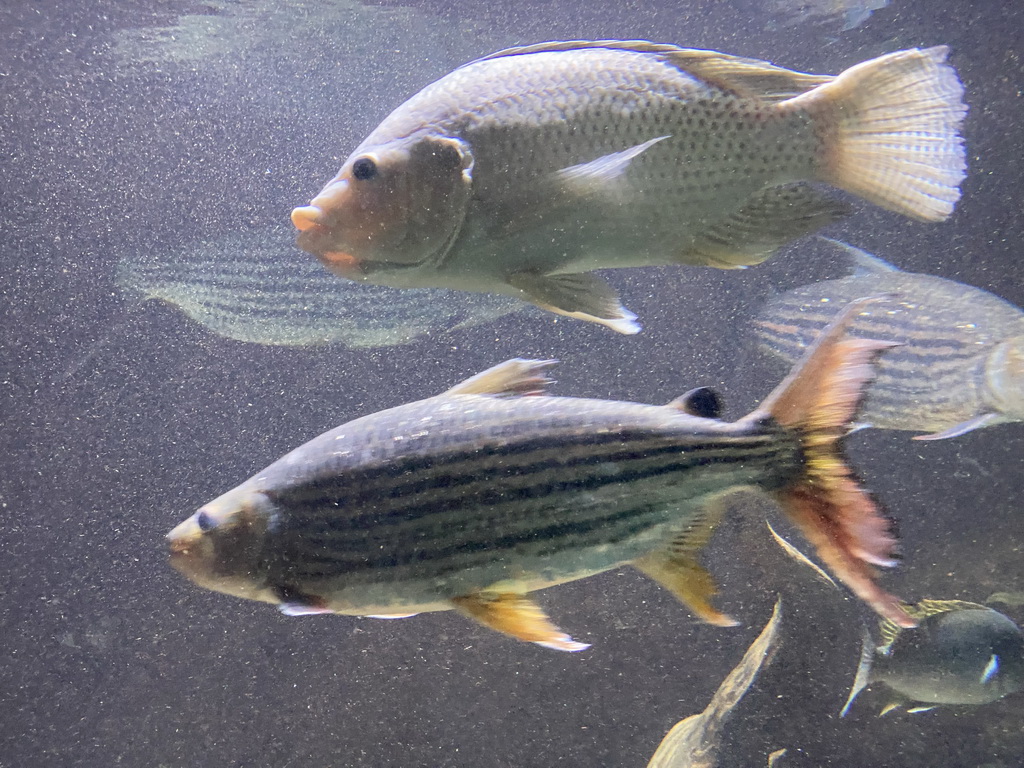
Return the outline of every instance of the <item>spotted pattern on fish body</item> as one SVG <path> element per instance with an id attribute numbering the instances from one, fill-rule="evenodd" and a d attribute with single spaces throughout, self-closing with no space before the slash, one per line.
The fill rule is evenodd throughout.
<path id="1" fill-rule="evenodd" d="M 812 185 L 820 181 L 920 220 L 939 221 L 951 215 L 964 173 L 964 152 L 957 128 L 965 112 L 960 85 L 942 47 L 896 52 L 856 66 L 837 76 L 793 72 L 762 61 L 644 41 L 568 41 L 512 48 L 465 65 L 406 100 L 368 136 L 317 196 L 291 213 L 300 245 L 344 278 L 403 288 L 442 287 L 510 295 L 557 313 L 603 324 L 625 334 L 641 328 L 594 269 L 691 263 L 731 269 L 759 263 L 783 244 L 843 217 L 850 209 Z"/>

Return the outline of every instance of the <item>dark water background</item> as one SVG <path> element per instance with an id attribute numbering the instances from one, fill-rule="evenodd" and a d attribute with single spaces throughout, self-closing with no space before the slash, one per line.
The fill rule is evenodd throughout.
<path id="1" fill-rule="evenodd" d="M 885 694 L 868 693 L 843 722 L 837 718 L 858 657 L 860 607 L 815 583 L 768 542 L 761 520 L 770 505 L 745 504 L 723 525 L 706 560 L 723 587 L 722 606 L 745 624 L 729 631 L 697 624 L 670 596 L 632 571 L 613 572 L 538 595 L 555 621 L 593 649 L 564 655 L 506 639 L 448 612 L 393 623 L 346 617 L 285 618 L 271 607 L 198 590 L 167 567 L 163 535 L 197 507 L 315 434 L 352 417 L 437 392 L 479 369 L 512 356 L 558 357 L 558 393 L 663 403 L 698 383 L 718 386 L 738 417 L 782 375 L 752 355 L 744 333 L 759 300 L 773 291 L 843 272 L 808 240 L 787 249 L 769 264 L 739 274 L 697 269 L 638 270 L 613 277 L 646 326 L 640 337 L 621 337 L 597 326 L 526 316 L 385 351 L 271 349 L 222 340 L 160 305 L 127 306 L 112 284 L 115 263 L 124 254 L 281 221 L 318 191 L 357 142 L 405 97 L 463 60 L 509 44 L 561 38 L 647 38 L 768 59 L 799 70 L 833 72 L 890 49 L 946 43 L 967 88 L 969 171 L 962 202 L 949 224 L 924 226 L 866 207 L 832 232 L 909 269 L 958 279 L 1022 304 L 1022 13 L 1008 4 L 899 0 L 847 33 L 832 24 L 781 25 L 758 3 L 426 3 L 415 11 L 378 7 L 358 13 L 324 3 L 217 6 L 183 2 L 6 2 L 0 10 L 0 419 L 0 766 L 642 766 L 672 723 L 700 710 L 766 620 L 776 593 L 785 595 L 784 646 L 731 722 L 721 766 L 761 766 L 774 748 L 790 748 L 781 766 L 1020 766 L 1024 761 L 1020 695 L 989 706 L 874 718 Z M 905 433 L 861 432 L 851 442 L 854 463 L 900 523 L 907 562 L 886 581 L 902 596 L 984 600 L 992 591 L 1023 588 L 1021 510 L 1023 429 L 1012 424 L 937 444 L 913 444 Z M 208 56 L 167 59 L 168 38 L 142 29 L 178 24 L 183 13 L 227 20 Z"/>

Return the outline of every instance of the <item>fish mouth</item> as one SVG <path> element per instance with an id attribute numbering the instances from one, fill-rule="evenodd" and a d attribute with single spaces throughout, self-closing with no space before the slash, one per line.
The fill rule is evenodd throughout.
<path id="1" fill-rule="evenodd" d="M 380 260 L 369 261 L 360 259 L 347 251 L 332 249 L 329 242 L 330 230 L 322 223 L 324 212 L 318 205 L 297 206 L 291 213 L 291 222 L 298 232 L 295 243 L 299 248 L 315 256 L 332 272 L 348 279 L 358 280 L 376 272 L 392 272 L 415 269 L 430 263 L 434 263 L 444 256 L 451 244 L 452 237 L 436 251 L 415 262 Z"/>
<path id="2" fill-rule="evenodd" d="M 169 561 L 174 568 L 180 571 L 187 571 L 190 563 L 194 560 L 200 549 L 202 534 L 194 520 L 189 518 L 178 525 L 166 535 Z"/>

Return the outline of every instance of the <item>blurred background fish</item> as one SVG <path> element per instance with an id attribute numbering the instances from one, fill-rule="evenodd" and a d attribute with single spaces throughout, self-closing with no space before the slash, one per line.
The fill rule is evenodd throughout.
<path id="1" fill-rule="evenodd" d="M 718 763 L 718 753 L 727 721 L 763 668 L 770 664 L 780 644 L 779 630 L 782 612 L 780 600 L 775 606 L 772 616 L 762 631 L 745 653 L 738 665 L 727 676 L 704 711 L 678 722 L 663 739 L 646 768 L 714 768 Z M 768 766 L 774 765 L 786 750 L 778 750 L 768 757 Z"/>
<path id="2" fill-rule="evenodd" d="M 889 0 L 766 0 L 765 7 L 768 12 L 780 19 L 783 26 L 794 26 L 807 23 L 836 24 L 841 25 L 841 31 L 847 31 L 855 28 L 867 20 L 873 12 L 889 5 Z"/>
<path id="3" fill-rule="evenodd" d="M 133 255 L 120 260 L 116 282 L 129 297 L 167 302 L 219 336 L 265 345 L 310 346 L 339 343 L 349 347 L 382 347 L 406 344 L 423 335 L 487 323 L 508 314 L 529 310 L 529 306 L 503 296 L 428 289 L 407 291 L 340 280 L 294 247 L 291 229 L 276 227 L 267 230 L 234 232 L 220 239 L 194 244 L 171 255 Z"/>
<path id="4" fill-rule="evenodd" d="M 1024 311 L 985 290 L 935 276 L 903 272 L 882 260 L 848 244 L 820 238 L 847 252 L 854 267 L 851 276 L 804 286 L 785 293 L 769 302 L 753 325 L 761 348 L 791 364 L 850 299 L 858 296 L 892 294 L 890 298 L 866 307 L 854 321 L 850 331 L 855 335 L 898 342 L 900 346 L 885 351 L 880 358 L 878 373 L 858 418 L 864 425 L 878 428 L 928 432 L 915 439 L 938 439 L 958 436 L 983 426 L 1024 420 Z"/>
<path id="5" fill-rule="evenodd" d="M 909 712 L 927 711 L 937 705 L 975 705 L 989 703 L 1021 689 L 1024 684 L 1024 636 L 1018 626 L 1006 616 L 986 606 L 965 601 L 924 599 L 907 608 L 907 612 L 921 620 L 919 626 L 908 631 L 884 619 L 879 625 L 883 643 L 876 648 L 869 634 L 865 636 L 861 662 L 850 695 L 840 715 L 845 716 L 858 694 L 872 683 L 882 683 L 889 689 L 890 703 L 882 710 L 881 715 L 901 706 L 907 706 Z"/>

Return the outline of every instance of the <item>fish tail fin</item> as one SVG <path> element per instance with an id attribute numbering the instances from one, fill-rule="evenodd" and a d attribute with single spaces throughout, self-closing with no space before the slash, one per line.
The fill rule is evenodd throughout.
<path id="1" fill-rule="evenodd" d="M 873 566 L 895 566 L 897 543 L 891 520 L 883 516 L 872 498 L 853 475 L 841 450 L 841 441 L 849 431 L 861 399 L 874 374 L 874 357 L 895 343 L 847 337 L 846 332 L 854 317 L 877 298 L 861 299 L 848 305 L 818 338 L 801 361 L 755 412 L 746 418 L 768 418 L 799 436 L 803 457 L 802 473 L 774 494 L 788 516 L 817 551 L 818 556 L 837 578 L 882 616 L 905 628 L 916 625 L 899 600 L 879 587 Z"/>
<path id="2" fill-rule="evenodd" d="M 854 701 L 859 694 L 870 682 L 870 675 L 875 652 L 874 642 L 868 630 L 865 626 L 862 630 L 862 645 L 860 658 L 854 681 L 847 699 L 840 713 L 841 718 L 847 715 Z"/>
<path id="3" fill-rule="evenodd" d="M 948 47 L 937 47 L 899 51 L 875 58 L 846 70 L 830 82 L 784 103 L 808 108 L 823 139 L 823 163 L 819 170 L 821 179 L 880 206 L 921 221 L 943 221 L 951 215 L 960 196 L 959 185 L 966 173 L 965 151 L 959 127 L 968 109 L 963 101 L 963 88 L 954 69 L 946 62 Z"/>

